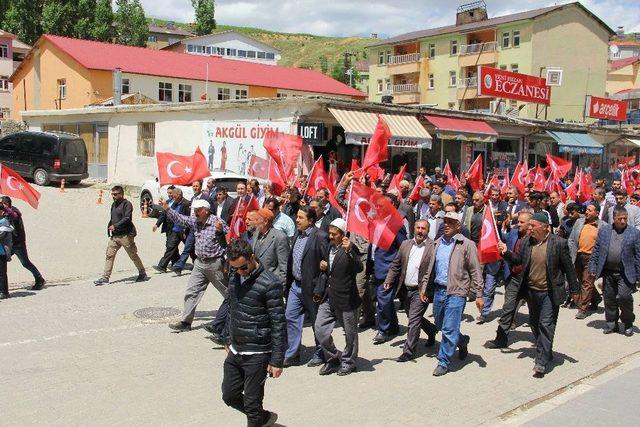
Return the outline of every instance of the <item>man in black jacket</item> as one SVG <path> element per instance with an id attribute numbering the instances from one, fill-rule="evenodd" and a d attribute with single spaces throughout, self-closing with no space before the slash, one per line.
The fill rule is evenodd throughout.
<path id="1" fill-rule="evenodd" d="M 257 261 L 250 246 L 244 241 L 237 239 L 230 243 L 226 253 L 231 271 L 229 280 L 228 295 L 230 307 L 229 318 L 229 335 L 226 348 L 228 353 L 224 363 L 222 388 L 223 400 L 229 406 L 245 414 L 249 427 L 272 426 L 277 419 L 277 414 L 263 409 L 264 388 L 267 375 L 277 379 L 282 373 L 285 345 L 285 334 L 284 303 L 281 283 L 274 274 L 262 267 Z"/>
<path id="2" fill-rule="evenodd" d="M 235 205 L 235 199 L 227 195 L 227 190 L 223 187 L 217 187 L 215 194 L 209 196 L 209 201 L 211 206 L 211 210 L 213 214 L 222 219 L 225 223 L 230 224 L 231 222 L 231 217 L 233 213 L 233 208 Z"/>
<path id="3" fill-rule="evenodd" d="M 135 281 L 140 282 L 145 281 L 147 277 L 143 264 L 137 253 L 137 248 L 134 241 L 136 234 L 136 229 L 132 222 L 133 206 L 130 201 L 124 199 L 124 189 L 120 186 L 115 186 L 110 190 L 114 201 L 111 207 L 111 218 L 108 225 L 108 234 L 110 238 L 107 248 L 106 253 L 105 269 L 102 277 L 94 282 L 95 285 L 101 285 L 108 284 L 117 251 L 123 246 L 138 270 L 139 274 Z"/>
<path id="4" fill-rule="evenodd" d="M 356 283 L 356 276 L 363 268 L 359 255 L 355 247 L 346 236 L 346 221 L 341 218 L 335 218 L 329 226 L 329 233 L 330 247 L 327 259 L 323 259 L 320 263 L 320 268 L 323 272 L 322 276 L 326 281 L 320 280 L 314 291 L 314 301 L 320 303 L 315 324 L 315 335 L 323 350 L 326 362 L 320 370 L 320 375 L 326 375 L 336 372 L 341 376 L 347 375 L 357 370 L 356 365 L 358 350 L 358 308 L 361 302 Z M 346 343 L 345 348 L 342 352 L 338 351 L 333 341 L 332 334 L 336 321 L 343 325 Z"/>
<path id="5" fill-rule="evenodd" d="M 162 233 L 166 233 L 166 248 L 164 254 L 157 264 L 153 267 L 157 272 L 165 273 L 170 262 L 174 263 L 178 261 L 180 255 L 179 250 L 179 243 L 185 239 L 185 230 L 182 226 L 175 224 L 167 218 L 166 213 L 162 212 L 159 216 L 153 228 L 154 233 L 160 227 Z M 171 190 L 170 197 L 171 200 L 169 208 L 180 214 L 188 215 L 190 211 L 190 203 L 183 196 L 182 189 L 171 186 L 174 188 L 169 187 L 168 192 Z"/>

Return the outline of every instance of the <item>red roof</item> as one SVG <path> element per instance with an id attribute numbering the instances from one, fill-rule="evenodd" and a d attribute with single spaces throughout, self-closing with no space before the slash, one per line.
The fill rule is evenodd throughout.
<path id="1" fill-rule="evenodd" d="M 624 46 L 640 46 L 640 41 L 634 40 L 615 40 L 609 42 L 609 45 Z"/>
<path id="2" fill-rule="evenodd" d="M 112 71 L 116 68 L 120 68 L 122 72 L 127 73 L 207 81 L 207 63 L 208 65 L 208 81 L 222 83 L 257 86 L 333 95 L 340 95 L 361 98 L 366 98 L 366 94 L 327 76 L 318 71 L 262 64 L 211 56 L 194 55 L 169 51 L 158 50 L 56 36 L 46 34 L 41 38 L 49 41 L 66 53 L 87 69 Z"/>
<path id="3" fill-rule="evenodd" d="M 426 115 L 425 118 L 434 125 L 437 129 L 442 131 L 457 132 L 476 134 L 482 134 L 486 135 L 497 136 L 497 133 L 490 125 L 483 121 L 460 119 L 438 116 Z"/>
<path id="4" fill-rule="evenodd" d="M 635 63 L 639 61 L 640 61 L 640 57 L 630 57 L 632 58 L 627 58 L 616 60 L 610 61 L 609 64 L 609 70 L 616 70 Z"/>

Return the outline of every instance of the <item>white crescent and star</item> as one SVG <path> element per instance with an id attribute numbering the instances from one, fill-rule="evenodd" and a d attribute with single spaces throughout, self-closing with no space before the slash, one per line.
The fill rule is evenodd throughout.
<path id="1" fill-rule="evenodd" d="M 324 186 L 326 186 L 326 183 L 323 177 L 319 176 L 315 178 L 314 183 L 314 187 L 317 189 L 321 188 Z"/>
<path id="2" fill-rule="evenodd" d="M 19 191 L 19 189 L 13 186 L 11 183 L 12 180 L 16 180 L 17 181 L 15 177 L 11 176 L 8 176 L 6 180 L 7 186 L 10 189 L 14 191 Z"/>
<path id="3" fill-rule="evenodd" d="M 483 227 L 485 231 L 482 236 L 481 239 L 481 240 L 485 240 L 486 239 L 490 236 L 491 232 L 491 228 L 492 226 L 489 220 L 488 219 L 484 219 L 483 223 Z"/>
<path id="4" fill-rule="evenodd" d="M 240 236 L 241 233 L 240 232 L 241 224 L 245 223 L 243 222 L 245 221 L 241 218 L 237 218 L 234 225 L 234 231 L 236 235 L 236 236 Z"/>
<path id="5" fill-rule="evenodd" d="M 178 178 L 182 175 L 176 175 L 172 172 L 172 168 L 174 164 L 180 164 L 180 162 L 178 161 L 173 160 L 167 164 L 166 170 L 169 177 L 174 178 Z M 185 171 L 186 173 L 186 169 L 185 167 Z"/>
<path id="6" fill-rule="evenodd" d="M 366 222 L 366 217 L 368 217 L 368 214 L 363 211 L 361 207 L 362 203 L 369 206 L 369 211 L 373 208 L 372 204 L 366 198 L 360 197 L 356 200 L 354 207 L 354 212 L 356 216 L 357 219 L 361 222 Z"/>

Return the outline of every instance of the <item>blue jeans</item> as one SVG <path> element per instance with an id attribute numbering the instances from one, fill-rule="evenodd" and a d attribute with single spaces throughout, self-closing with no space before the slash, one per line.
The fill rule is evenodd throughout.
<path id="1" fill-rule="evenodd" d="M 483 317 L 484 316 L 488 316 L 491 312 L 491 311 L 495 296 L 495 292 L 497 285 L 499 277 L 499 272 L 502 262 L 498 261 L 493 263 L 487 264 L 485 266 L 485 284 L 483 289 L 483 293 L 484 305 L 481 313 Z"/>
<path id="2" fill-rule="evenodd" d="M 396 288 L 384 289 L 384 279 L 381 280 L 375 279 L 376 288 L 377 306 L 376 305 L 377 325 L 378 331 L 384 334 L 392 334 L 397 333 L 399 327 L 397 315 L 394 303 L 394 299 Z"/>
<path id="3" fill-rule="evenodd" d="M 185 241 L 182 254 L 181 254 L 179 259 L 173 265 L 173 269 L 183 269 L 189 257 L 194 250 L 195 242 L 195 236 L 193 230 L 190 231 Z"/>
<path id="4" fill-rule="evenodd" d="M 318 305 L 304 298 L 299 282 L 295 281 L 292 284 L 288 294 L 285 315 L 287 326 L 287 349 L 285 353 L 285 358 L 299 357 L 299 350 L 301 343 L 304 323 L 305 313 L 307 313 L 312 324 L 312 328 L 315 328 L 315 322 L 318 309 Z M 316 346 L 313 357 L 324 359 L 322 349 L 316 339 Z M 314 330 L 314 338 L 315 336 L 315 329 Z"/>
<path id="5" fill-rule="evenodd" d="M 461 337 L 460 328 L 461 320 L 464 310 L 466 302 L 466 297 L 454 295 L 448 295 L 446 287 L 437 285 L 434 296 L 433 309 L 436 327 L 442 332 L 442 338 L 437 357 L 438 361 L 438 365 L 448 367 Z"/>

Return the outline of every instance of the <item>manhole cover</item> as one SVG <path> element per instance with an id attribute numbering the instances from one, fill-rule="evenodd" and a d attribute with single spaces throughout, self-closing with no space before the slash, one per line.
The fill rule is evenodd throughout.
<path id="1" fill-rule="evenodd" d="M 171 307 L 149 307 L 136 310 L 133 314 L 136 317 L 142 319 L 159 321 L 171 319 L 181 314 L 181 310 Z"/>

